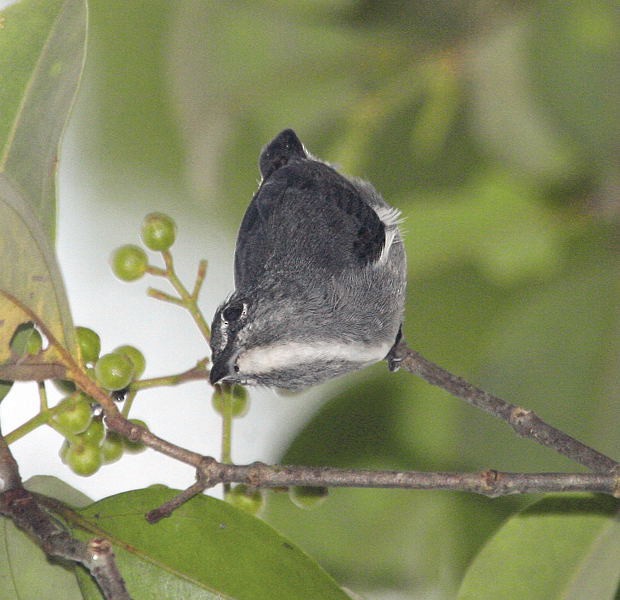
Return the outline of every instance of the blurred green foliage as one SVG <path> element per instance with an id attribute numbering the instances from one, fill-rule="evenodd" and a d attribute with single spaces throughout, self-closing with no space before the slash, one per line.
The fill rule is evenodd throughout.
<path id="1" fill-rule="evenodd" d="M 91 0 L 89 53 L 76 130 L 87 132 L 84 154 L 119 182 L 164 179 L 191 199 L 185 208 L 234 233 L 256 185 L 258 151 L 279 129 L 294 127 L 311 152 L 370 182 L 403 212 L 410 271 L 405 334 L 410 344 L 434 361 L 521 405 L 606 453 L 620 457 L 620 375 L 620 302 L 618 273 L 620 73 L 617 63 L 620 35 L 612 0 L 503 2 L 402 1 L 236 2 Z M 407 599 L 432 590 L 436 597 L 453 597 L 465 568 L 485 539 L 526 499 L 489 500 L 447 493 L 339 490 L 318 511 L 302 514 L 286 499 L 273 501 L 266 518 L 317 558 L 338 579 L 358 590 L 399 589 Z M 297 437 L 282 460 L 299 463 L 425 469 L 574 470 L 575 464 L 514 436 L 505 426 L 403 373 L 391 376 L 378 366 L 346 379 L 347 388 L 331 398 L 326 389 L 324 407 Z"/>

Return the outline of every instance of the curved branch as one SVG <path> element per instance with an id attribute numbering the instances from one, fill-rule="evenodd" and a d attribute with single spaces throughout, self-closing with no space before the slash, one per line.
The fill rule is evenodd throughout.
<path id="1" fill-rule="evenodd" d="M 559 453 L 596 472 L 620 472 L 620 463 L 577 440 L 564 432 L 546 423 L 533 412 L 499 398 L 473 385 L 423 357 L 422 355 L 408 347 L 402 338 L 392 350 L 387 359 L 390 370 L 394 371 L 400 368 L 420 377 L 429 383 L 443 389 L 452 395 L 504 421 L 511 426 L 520 437 L 528 438 L 555 450 Z"/>

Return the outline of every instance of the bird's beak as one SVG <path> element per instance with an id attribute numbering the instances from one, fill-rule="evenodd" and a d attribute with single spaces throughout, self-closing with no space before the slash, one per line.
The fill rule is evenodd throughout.
<path id="1" fill-rule="evenodd" d="M 216 355 L 214 354 L 212 359 L 213 363 L 210 372 L 209 379 L 211 384 L 214 385 L 220 382 L 233 374 L 232 366 L 233 352 L 227 348 Z"/>

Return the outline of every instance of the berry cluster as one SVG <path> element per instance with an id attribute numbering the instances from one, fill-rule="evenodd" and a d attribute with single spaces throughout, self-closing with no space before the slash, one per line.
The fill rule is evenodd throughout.
<path id="1" fill-rule="evenodd" d="M 61 458 L 76 474 L 87 476 L 94 474 L 104 464 L 115 462 L 120 459 L 124 452 L 139 452 L 145 448 L 142 444 L 127 441 L 113 431 L 106 430 L 100 409 L 96 401 L 77 389 L 71 381 L 55 381 L 58 388 L 67 394 L 52 410 L 53 414 L 49 424 L 65 438 L 59 453 Z M 99 356 L 101 347 L 99 335 L 91 329 L 77 326 L 76 331 L 80 360 L 87 372 L 102 387 L 112 392 L 124 390 L 144 373 L 145 365 L 144 355 L 136 348 L 128 345 L 120 346 L 110 353 Z M 145 427 L 144 422 L 136 419 L 130 421 Z"/>

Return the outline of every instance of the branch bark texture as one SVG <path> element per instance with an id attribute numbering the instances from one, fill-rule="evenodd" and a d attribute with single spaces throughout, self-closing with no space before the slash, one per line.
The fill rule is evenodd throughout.
<path id="1" fill-rule="evenodd" d="M 343 487 L 462 491 L 486 496 L 491 498 L 514 494 L 562 492 L 593 492 L 604 493 L 620 497 L 620 477 L 610 473 L 515 473 L 492 470 L 471 473 L 453 472 L 439 472 L 360 470 L 323 467 L 269 465 L 258 462 L 247 465 L 225 464 L 206 457 L 198 471 L 198 481 L 172 500 L 147 514 L 149 522 L 155 522 L 169 515 L 179 506 L 195 495 L 220 483 L 244 483 L 253 488 L 273 488 L 297 486 L 314 487 Z"/>
<path id="2" fill-rule="evenodd" d="M 48 556 L 60 558 L 79 563 L 86 567 L 95 579 L 106 599 L 113 600 L 130 600 L 124 581 L 117 567 L 110 542 L 102 538 L 95 538 L 85 543 L 74 538 L 66 531 L 43 509 L 34 496 L 23 487 L 17 464 L 4 439 L 0 433 L 0 514 L 12 519 L 16 526 L 28 534 Z"/>
<path id="3" fill-rule="evenodd" d="M 394 348 L 390 354 L 388 361 L 391 370 L 402 368 L 422 378 L 429 383 L 443 389 L 452 395 L 506 422 L 519 436 L 531 439 L 542 445 L 546 446 L 596 472 L 620 472 L 620 464 L 611 458 L 586 445 L 560 430 L 548 424 L 533 412 L 499 398 L 473 385 L 425 358 L 420 354 L 408 347 L 405 341 L 401 340 Z"/>

